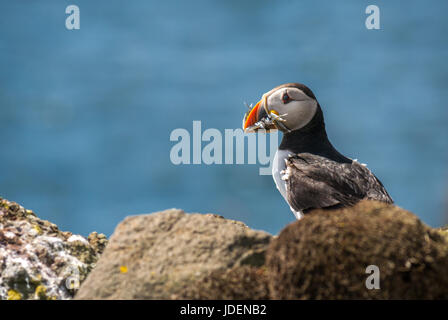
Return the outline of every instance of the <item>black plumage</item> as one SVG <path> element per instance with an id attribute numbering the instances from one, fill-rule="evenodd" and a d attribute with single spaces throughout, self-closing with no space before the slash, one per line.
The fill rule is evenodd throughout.
<path id="1" fill-rule="evenodd" d="M 325 157 L 309 153 L 300 153 L 286 158 L 286 167 L 285 172 L 282 178 L 285 181 L 287 193 L 287 201 L 294 210 L 306 213 L 312 209 L 318 208 L 331 209 L 353 205 L 363 199 L 368 199 L 381 201 L 389 203 L 393 202 L 389 195 L 382 184 L 366 166 L 356 161 L 344 162 L 335 161 Z"/>
<path id="2" fill-rule="evenodd" d="M 293 84 L 282 85 L 272 91 L 282 87 L 294 87 L 301 90 L 312 99 L 316 100 L 317 108 L 315 115 L 307 125 L 300 129 L 289 132 L 285 132 L 278 150 L 286 150 L 290 155 L 285 159 L 286 167 L 282 173 L 281 178 L 285 184 L 286 190 L 285 198 L 294 211 L 304 213 L 316 208 L 327 209 L 333 209 L 353 205 L 363 199 L 375 200 L 390 203 L 394 203 L 381 182 L 366 166 L 344 156 L 335 149 L 329 140 L 325 128 L 325 124 L 322 110 L 315 96 L 309 88 L 301 84 Z"/>

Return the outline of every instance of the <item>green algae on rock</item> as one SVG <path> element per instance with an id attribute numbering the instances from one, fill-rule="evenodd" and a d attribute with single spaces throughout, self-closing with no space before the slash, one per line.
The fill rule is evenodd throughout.
<path id="1" fill-rule="evenodd" d="M 33 211 L 27 210 L 15 202 L 0 198 L 0 267 L 0 299 L 71 299 L 81 283 L 94 266 L 107 241 L 105 236 L 94 233 L 90 235 L 88 240 L 81 236 L 59 230 L 55 224 L 38 218 Z"/>

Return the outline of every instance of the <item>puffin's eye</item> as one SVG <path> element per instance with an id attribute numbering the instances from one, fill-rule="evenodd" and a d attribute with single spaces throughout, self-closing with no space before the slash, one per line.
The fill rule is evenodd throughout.
<path id="1" fill-rule="evenodd" d="M 290 100 L 290 98 L 288 94 L 286 93 L 288 92 L 285 92 L 282 97 L 282 100 L 284 104 L 288 103 Z"/>

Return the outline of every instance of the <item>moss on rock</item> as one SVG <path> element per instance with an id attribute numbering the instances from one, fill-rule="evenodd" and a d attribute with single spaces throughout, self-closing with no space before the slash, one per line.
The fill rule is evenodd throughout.
<path id="1" fill-rule="evenodd" d="M 438 231 L 423 224 L 414 214 L 392 205 L 370 201 L 362 201 L 356 206 L 331 212 L 318 210 L 312 212 L 301 220 L 288 225 L 276 239 L 272 241 L 267 253 L 267 264 L 270 274 L 269 285 L 272 298 L 279 299 L 362 299 L 366 298 L 385 299 L 423 299 L 448 298 L 448 245 L 446 240 Z M 368 276 L 365 269 L 370 265 L 377 265 L 380 271 L 380 289 L 367 289 L 365 283 Z"/>

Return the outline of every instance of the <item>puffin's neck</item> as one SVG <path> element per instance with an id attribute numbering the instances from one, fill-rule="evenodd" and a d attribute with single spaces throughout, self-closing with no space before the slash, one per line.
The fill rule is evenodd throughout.
<path id="1" fill-rule="evenodd" d="M 316 114 L 310 122 L 305 127 L 288 133 L 284 133 L 279 149 L 280 150 L 287 150 L 293 153 L 309 153 L 325 157 L 338 162 L 351 163 L 352 161 L 344 156 L 335 149 L 329 140 L 325 129 L 325 125 L 321 108 L 319 105 Z"/>

